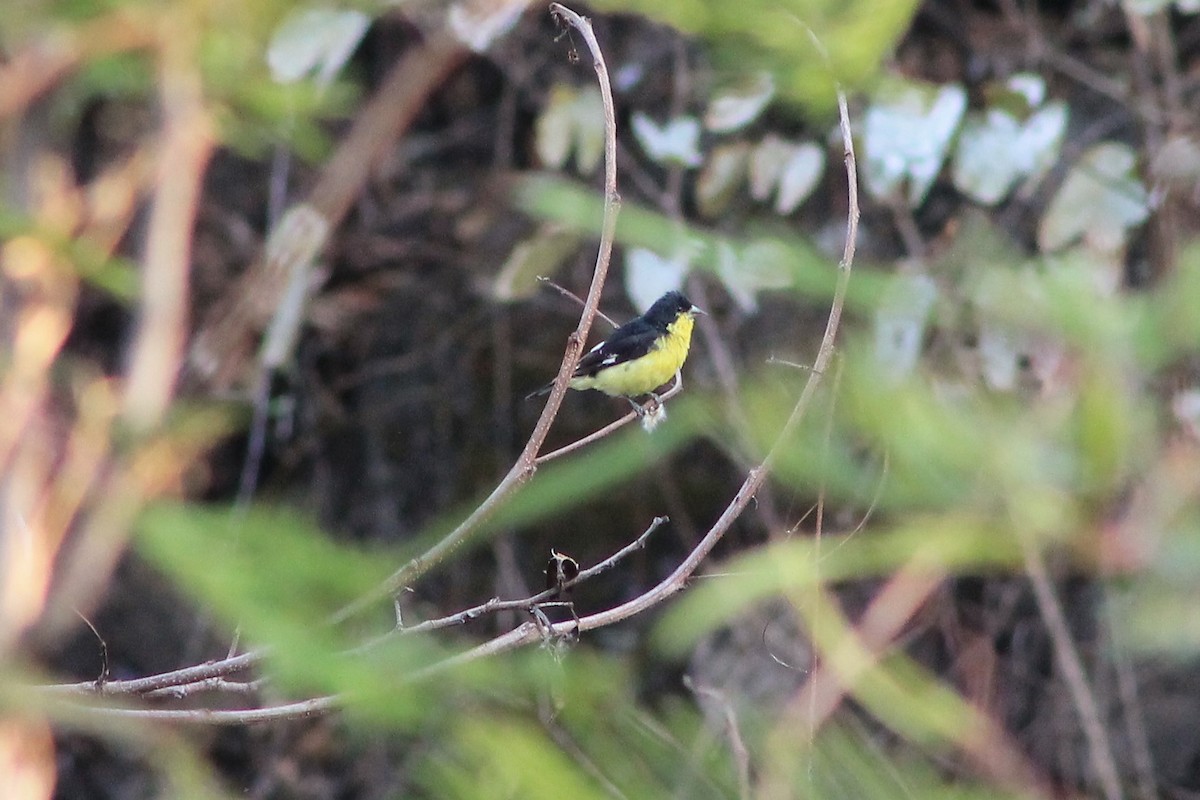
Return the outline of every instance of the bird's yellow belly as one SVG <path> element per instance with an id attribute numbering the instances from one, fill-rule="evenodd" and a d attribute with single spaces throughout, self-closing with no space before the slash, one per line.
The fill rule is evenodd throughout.
<path id="1" fill-rule="evenodd" d="M 570 384 L 573 389 L 596 389 L 612 396 L 634 397 L 648 393 L 671 380 L 685 362 L 689 349 L 693 320 L 686 316 L 670 326 L 668 335 L 663 338 L 657 347 L 641 358 L 606 368 L 595 376 L 575 378 Z"/>

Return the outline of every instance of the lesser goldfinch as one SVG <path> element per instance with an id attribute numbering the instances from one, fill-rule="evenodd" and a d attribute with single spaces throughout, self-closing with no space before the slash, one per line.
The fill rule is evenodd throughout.
<path id="1" fill-rule="evenodd" d="M 595 389 L 610 395 L 631 398 L 649 394 L 670 380 L 680 370 L 688 355 L 695 315 L 703 312 L 678 291 L 671 291 L 662 296 L 642 315 L 617 328 L 610 336 L 587 352 L 579 361 L 568 386 L 576 390 Z M 548 394 L 553 384 L 549 384 L 529 396 Z"/>

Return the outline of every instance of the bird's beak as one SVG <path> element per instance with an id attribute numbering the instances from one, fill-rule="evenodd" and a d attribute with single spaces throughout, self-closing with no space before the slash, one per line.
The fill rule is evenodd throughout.
<path id="1" fill-rule="evenodd" d="M 707 315 L 707 313 L 702 309 L 698 307 L 693 305 L 690 310 L 692 314 Z"/>

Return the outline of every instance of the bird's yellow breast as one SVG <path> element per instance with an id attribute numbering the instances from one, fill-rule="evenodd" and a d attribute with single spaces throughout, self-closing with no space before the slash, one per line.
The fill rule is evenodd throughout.
<path id="1" fill-rule="evenodd" d="M 643 357 L 602 369 L 594 376 L 575 378 L 570 382 L 573 389 L 596 389 L 612 396 L 634 397 L 648 393 L 671 380 L 680 369 L 687 358 L 695 319 L 691 314 L 684 313 L 679 315 L 650 351 Z"/>

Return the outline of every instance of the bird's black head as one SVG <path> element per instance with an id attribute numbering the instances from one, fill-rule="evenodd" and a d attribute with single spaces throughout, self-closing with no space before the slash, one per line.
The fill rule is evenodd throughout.
<path id="1" fill-rule="evenodd" d="M 670 291 L 654 302 L 643 317 L 653 325 L 661 329 L 665 330 L 668 325 L 675 321 L 681 313 L 694 313 L 700 311 L 680 291 Z"/>

